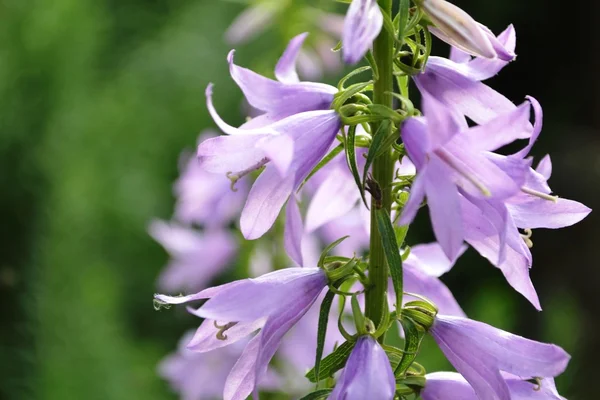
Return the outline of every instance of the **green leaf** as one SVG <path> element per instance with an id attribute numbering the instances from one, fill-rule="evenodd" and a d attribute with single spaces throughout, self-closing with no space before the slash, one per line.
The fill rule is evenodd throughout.
<path id="1" fill-rule="evenodd" d="M 344 145 L 341 143 L 337 146 L 318 163 L 304 180 L 296 192 L 299 192 L 308 180 L 314 176 L 320 169 L 326 165 L 336 156 L 344 149 Z"/>
<path id="2" fill-rule="evenodd" d="M 339 370 L 344 367 L 346 361 L 355 345 L 355 342 L 346 341 L 333 352 L 322 360 L 320 366 L 320 375 L 329 377 Z M 314 367 L 305 375 L 311 382 L 316 383 L 316 377 Z"/>
<path id="3" fill-rule="evenodd" d="M 368 151 L 365 165 L 363 171 L 363 178 L 362 176 L 363 187 L 366 180 L 367 174 L 370 167 L 379 154 L 382 147 L 382 145 L 385 141 L 386 133 L 390 123 L 389 119 L 382 121 L 377 130 L 373 136 L 372 142 L 370 146 Z"/>
<path id="4" fill-rule="evenodd" d="M 394 227 L 396 238 L 397 244 L 398 242 L 400 249 L 404 243 L 406 237 L 409 229 L 409 225 L 404 225 L 402 226 L 398 226 Z"/>
<path id="5" fill-rule="evenodd" d="M 378 115 L 391 120 L 395 123 L 399 123 L 402 122 L 402 117 L 395 111 L 388 107 L 384 105 L 378 104 L 370 104 L 366 106 L 374 115 Z"/>
<path id="6" fill-rule="evenodd" d="M 365 196 L 364 189 L 359 174 L 356 159 L 355 143 L 356 135 L 356 126 L 351 126 L 348 131 L 346 143 L 346 157 L 347 163 L 349 167 L 354 178 L 356 184 L 359 190 L 364 204 L 368 209 L 368 204 Z"/>
<path id="7" fill-rule="evenodd" d="M 319 319 L 318 323 L 317 342 L 316 356 L 314 370 L 316 383 L 319 381 L 319 376 L 321 360 L 323 353 L 324 345 L 328 323 L 329 316 L 333 300 L 336 294 L 330 290 L 326 295 L 323 300 L 320 309 Z"/>
<path id="8" fill-rule="evenodd" d="M 361 92 L 373 85 L 373 81 L 364 82 L 358 83 L 351 85 L 343 91 L 338 93 L 335 97 L 333 103 L 333 108 L 337 110 L 339 108 L 345 104 L 350 98 L 356 94 Z"/>
<path id="9" fill-rule="evenodd" d="M 400 0 L 399 7 L 399 12 L 397 17 L 398 19 L 398 39 L 401 43 L 403 39 L 406 32 L 407 25 L 408 25 L 410 5 L 410 0 Z"/>
<path id="10" fill-rule="evenodd" d="M 403 357 L 394 372 L 395 376 L 403 375 L 408 369 L 415 359 L 417 355 L 421 342 L 424 336 L 423 330 L 419 328 L 418 324 L 416 323 L 410 318 L 403 316 L 400 321 L 403 328 L 405 339 L 405 344 Z"/>
<path id="11" fill-rule="evenodd" d="M 370 69 L 372 68 L 369 66 L 362 66 L 352 71 L 345 76 L 339 81 L 338 86 L 339 91 L 344 90 L 344 86 L 347 80 L 357 75 Z"/>
<path id="12" fill-rule="evenodd" d="M 325 399 L 332 391 L 332 389 L 321 389 L 308 394 L 300 399 L 301 400 L 316 400 Z"/>
<path id="13" fill-rule="evenodd" d="M 392 368 L 392 370 L 395 370 L 400 363 L 402 359 L 404 354 L 402 350 L 392 346 L 383 344 L 382 346 L 386 353 L 390 361 Z"/>
<path id="14" fill-rule="evenodd" d="M 383 209 L 379 209 L 375 211 L 377 220 L 377 224 L 389 269 L 396 295 L 396 309 L 398 310 L 402 307 L 403 287 L 403 282 L 402 259 L 400 255 L 399 248 L 394 229 L 387 210 Z"/>

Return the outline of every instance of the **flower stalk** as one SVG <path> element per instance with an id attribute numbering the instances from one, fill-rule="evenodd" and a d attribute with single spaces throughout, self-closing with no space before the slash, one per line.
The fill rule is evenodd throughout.
<path id="1" fill-rule="evenodd" d="M 388 268 L 380 234 L 378 228 L 375 213 L 377 207 L 381 207 L 387 213 L 391 213 L 392 195 L 392 186 L 394 167 L 394 161 L 390 147 L 374 160 L 372 170 L 372 176 L 381 189 L 381 199 L 373 198 L 371 208 L 371 230 L 370 242 L 369 277 L 371 284 L 366 293 L 366 316 L 377 324 L 382 318 L 388 283 Z M 378 80 L 374 81 L 373 96 L 374 104 L 379 104 L 391 108 L 393 107 L 393 55 L 393 39 L 386 30 L 382 30 L 373 45 L 373 54 L 378 70 Z M 390 15 L 392 11 L 392 0 L 378 0 L 382 12 Z M 374 123 L 372 127 L 373 132 L 377 131 L 380 123 Z M 378 340 L 383 343 L 384 334 Z M 391 130 L 393 126 L 389 125 L 387 129 Z M 392 132 L 387 131 L 386 136 Z"/>

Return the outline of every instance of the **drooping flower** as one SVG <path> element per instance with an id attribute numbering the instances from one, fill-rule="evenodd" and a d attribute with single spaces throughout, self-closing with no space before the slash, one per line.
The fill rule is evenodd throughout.
<path id="1" fill-rule="evenodd" d="M 570 358 L 564 350 L 557 346 L 534 341 L 503 331 L 481 322 L 459 317 L 446 316 L 437 314 L 430 332 L 440 348 L 447 358 L 456 369 L 469 383 L 479 398 L 488 400 L 511 400 L 510 388 L 500 371 L 528 379 L 534 377 L 547 378 L 552 378 L 557 376 L 565 370 Z"/>
<path id="2" fill-rule="evenodd" d="M 502 202 L 495 199 L 475 199 L 469 196 L 461 196 L 461 206 L 465 230 L 465 240 L 493 264 L 501 269 L 507 280 L 517 291 L 525 296 L 537 309 L 541 309 L 538 297 L 529 278 L 529 269 L 532 265 L 532 255 L 526 242 L 530 242 L 529 238 L 520 233 L 519 229 L 547 228 L 556 229 L 572 225 L 584 219 L 591 211 L 587 206 L 577 202 L 552 196 L 552 192 L 547 182 L 551 175 L 552 165 L 549 157 L 545 157 L 536 169 L 528 168 L 525 181 L 519 192 Z M 529 100 L 533 106 L 535 117 L 534 129 L 527 145 L 517 153 L 507 156 L 494 155 L 493 160 L 499 165 L 507 166 L 525 159 L 542 130 L 543 115 L 541 107 L 535 99 L 530 97 Z"/>
<path id="3" fill-rule="evenodd" d="M 209 299 L 206 303 L 192 313 L 205 319 L 188 346 L 192 350 L 204 352 L 233 343 L 259 329 L 260 331 L 249 343 L 228 376 L 223 397 L 227 400 L 243 400 L 255 390 L 258 384 L 264 377 L 269 363 L 276 351 L 283 337 L 304 315 L 311 307 L 327 284 L 327 278 L 323 270 L 316 268 L 288 268 L 270 273 L 254 279 L 244 279 L 202 291 L 193 295 L 178 297 L 156 295 L 155 298 L 160 302 L 171 304 L 180 304 L 201 299 Z"/>
<path id="4" fill-rule="evenodd" d="M 208 227 L 218 227 L 228 225 L 239 213 L 247 193 L 247 186 L 244 181 L 237 185 L 236 192 L 232 192 L 230 182 L 224 179 L 222 175 L 209 172 L 202 168 L 196 157 L 191 157 L 183 162 L 185 163 L 181 174 L 174 186 L 174 190 L 177 200 L 175 208 L 174 217 L 179 221 L 189 224 L 195 223 Z M 217 135 L 209 131 L 201 133 L 198 141 L 199 143 Z"/>
<path id="5" fill-rule="evenodd" d="M 161 274 L 158 281 L 158 287 L 162 290 L 171 292 L 180 290 L 191 291 L 199 290 L 203 288 L 230 263 L 237 251 L 237 243 L 232 234 L 227 229 L 211 229 L 200 232 L 192 228 L 180 225 L 174 222 L 169 223 L 155 219 L 149 226 L 149 234 L 166 249 L 171 257 L 169 264 Z"/>
<path id="6" fill-rule="evenodd" d="M 252 187 L 241 216 L 241 231 L 247 239 L 255 239 L 261 236 L 271 227 L 287 199 L 326 153 L 334 140 L 341 124 L 338 114 L 329 108 L 337 89 L 331 86 L 312 82 L 299 82 L 294 67 L 297 54 L 305 35 L 301 35 L 293 39 L 277 65 L 276 72 L 279 81 L 270 80 L 233 63 L 233 52 L 229 57 L 231 75 L 244 93 L 250 105 L 265 112 L 239 128 L 235 128 L 225 123 L 217 114 L 212 103 L 212 85 L 207 88 L 208 109 L 216 123 L 226 135 L 204 141 L 198 148 L 198 154 L 202 167 L 211 172 L 226 174 L 234 182 L 254 171 L 265 168 Z"/>
<path id="7" fill-rule="evenodd" d="M 515 58 L 514 49 L 508 49 L 500 42 L 488 28 L 477 22 L 468 14 L 458 7 L 444 0 L 417 0 L 417 4 L 424 10 L 427 15 L 435 25 L 429 30 L 440 39 L 457 48 L 471 55 L 484 57 L 490 59 L 500 59 L 506 61 L 511 61 Z"/>
<path id="8" fill-rule="evenodd" d="M 377 0 L 353 0 L 350 5 L 344 23 L 344 28 L 342 41 L 343 45 L 343 53 L 344 61 L 349 64 L 356 64 L 367 52 L 371 47 L 373 42 L 380 32 L 383 25 L 383 15 L 379 7 Z"/>
<path id="9" fill-rule="evenodd" d="M 426 374 L 426 384 L 424 389 L 421 393 L 422 400 L 477 400 L 482 399 L 477 396 L 470 384 L 460 374 L 453 372 L 438 372 Z M 556 387 L 552 378 L 543 378 L 539 383 L 534 383 L 515 377 L 508 377 L 504 373 L 503 376 L 509 391 L 511 400 L 565 400 L 557 392 Z"/>
<path id="10" fill-rule="evenodd" d="M 388 358 L 384 350 L 374 338 L 368 334 L 360 337 L 357 341 L 336 384 L 334 389 L 328 398 L 330 400 L 359 400 L 370 399 L 391 400 L 395 397 L 396 387 L 395 378 Z"/>
<path id="11" fill-rule="evenodd" d="M 411 223 L 424 197 L 427 197 L 433 228 L 437 238 L 448 258 L 454 259 L 460 250 L 464 237 L 464 230 L 460 207 L 460 193 L 465 193 L 476 198 L 493 198 L 501 201 L 519 192 L 525 180 L 530 162 L 522 159 L 512 159 L 509 165 L 499 164 L 490 156 L 490 152 L 518 138 L 531 134 L 529 119 L 529 103 L 525 103 L 520 107 L 485 124 L 469 128 L 463 118 L 454 114 L 427 93 L 423 93 L 423 106 L 425 118 L 409 118 L 402 126 L 402 136 L 407 151 L 418 172 L 400 220 L 401 225 Z"/>

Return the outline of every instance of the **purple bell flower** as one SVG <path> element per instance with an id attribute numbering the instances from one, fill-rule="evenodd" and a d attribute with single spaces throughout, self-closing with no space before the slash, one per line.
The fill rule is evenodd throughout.
<path id="1" fill-rule="evenodd" d="M 535 377 L 546 378 L 552 378 L 560 375 L 565 369 L 571 357 L 561 348 L 554 345 L 537 342 L 500 330 L 484 323 L 464 318 L 440 315 L 438 313 L 430 332 L 440 348 L 450 362 L 471 386 L 480 399 L 493 400 L 511 400 L 511 393 L 508 384 L 500 371 L 528 379 Z"/>
<path id="2" fill-rule="evenodd" d="M 362 400 L 366 399 L 393 400 L 396 389 L 396 384 L 394 375 L 388 358 L 384 350 L 374 338 L 369 335 L 358 338 L 356 343 L 337 382 L 333 391 L 328 398 L 330 400 Z"/>
<path id="3" fill-rule="evenodd" d="M 313 82 L 298 82 L 294 67 L 297 54 L 305 35 L 301 35 L 293 39 L 277 65 L 276 72 L 279 81 L 270 80 L 233 63 L 233 52 L 229 57 L 231 75 L 242 90 L 251 106 L 265 112 L 239 128 L 227 125 L 218 115 L 212 104 L 212 85 L 207 88 L 208 109 L 216 123 L 227 135 L 207 140 L 199 145 L 198 154 L 202 167 L 211 172 L 227 174 L 234 183 L 249 173 L 265 168 L 253 185 L 242 213 L 240 222 L 242 232 L 247 239 L 255 239 L 261 236 L 271 227 L 288 198 L 326 153 L 335 139 L 341 125 L 339 115 L 329 108 L 337 89 L 331 86 Z"/>
<path id="4" fill-rule="evenodd" d="M 270 273 L 254 279 L 246 279 L 207 289 L 193 295 L 178 297 L 159 295 L 154 296 L 158 301 L 169 304 L 180 304 L 201 299 L 210 299 L 197 310 L 189 310 L 194 314 L 205 319 L 187 348 L 197 351 L 206 352 L 235 342 L 259 329 L 259 333 L 252 338 L 228 376 L 223 396 L 224 400 L 243 400 L 254 391 L 265 376 L 269 362 L 275 353 L 283 337 L 304 315 L 311 307 L 327 284 L 327 278 L 323 269 L 313 268 L 289 268 Z"/>
<path id="5" fill-rule="evenodd" d="M 454 372 L 437 372 L 426 375 L 426 385 L 421 394 L 422 400 L 478 400 L 480 399 L 466 379 L 459 374 Z M 503 376 L 509 391 L 511 400 L 565 400 L 557 393 L 553 378 L 543 378 L 538 385 L 513 376 L 508 378 L 504 373 Z"/>

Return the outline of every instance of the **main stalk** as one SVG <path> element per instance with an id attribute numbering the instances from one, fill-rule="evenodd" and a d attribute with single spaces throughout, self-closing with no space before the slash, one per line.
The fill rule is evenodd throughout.
<path id="1" fill-rule="evenodd" d="M 388 285 L 388 269 L 375 214 L 376 205 L 372 201 L 371 208 L 369 275 L 371 285 L 366 294 L 366 316 L 377 325 L 381 319 L 384 309 L 384 304 L 387 300 L 386 294 Z M 374 84 L 373 99 L 374 103 L 384 105 L 392 109 L 393 98 L 391 94 L 393 90 L 393 40 L 385 29 L 383 29 L 373 44 L 373 53 L 379 74 L 379 78 Z M 382 204 L 388 215 L 391 210 L 391 187 L 394 170 L 394 162 L 390 149 L 380 156 L 373 162 L 372 173 L 373 178 L 379 185 L 382 191 Z M 379 4 L 383 12 L 391 16 L 392 8 L 392 0 L 379 0 Z M 376 132 L 378 126 L 374 125 L 372 131 Z"/>

